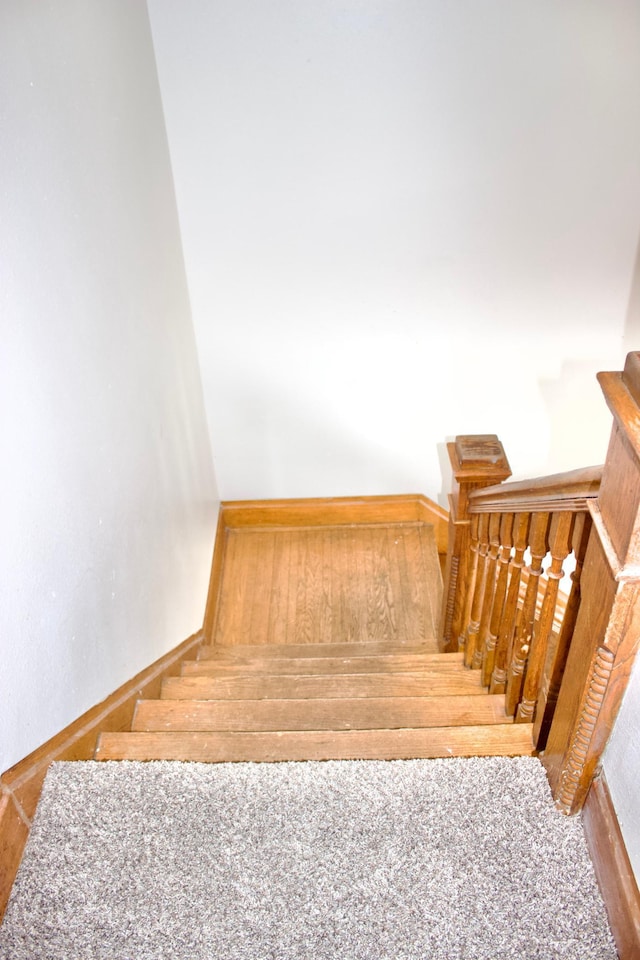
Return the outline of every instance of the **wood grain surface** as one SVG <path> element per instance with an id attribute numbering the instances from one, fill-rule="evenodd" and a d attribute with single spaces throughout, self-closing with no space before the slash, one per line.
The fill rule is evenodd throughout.
<path id="1" fill-rule="evenodd" d="M 432 526 L 419 522 L 406 523 L 266 528 L 231 527 L 226 530 L 225 558 L 214 643 L 218 645 L 251 644 L 300 644 L 373 642 L 412 643 L 435 639 L 439 614 L 440 570 Z"/>
<path id="2" fill-rule="evenodd" d="M 533 753 L 531 724 L 501 724 L 493 725 L 420 729 L 372 730 L 286 731 L 263 733 L 235 732 L 231 733 L 181 732 L 106 734 L 101 738 L 95 759 L 178 760 L 200 762 L 281 761 L 343 759 L 402 759 L 448 757 L 452 756 L 529 755 Z"/>

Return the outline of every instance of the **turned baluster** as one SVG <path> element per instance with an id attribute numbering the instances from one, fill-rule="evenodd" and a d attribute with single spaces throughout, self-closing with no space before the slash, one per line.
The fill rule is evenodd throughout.
<path id="1" fill-rule="evenodd" d="M 592 525 L 590 514 L 575 514 L 571 540 L 571 548 L 574 554 L 575 566 L 570 578 L 572 582 L 560 630 L 555 647 L 549 651 L 534 723 L 533 739 L 540 749 L 544 749 L 558 696 L 581 601 L 581 576 Z"/>
<path id="2" fill-rule="evenodd" d="M 532 514 L 529 549 L 531 556 L 531 563 L 527 569 L 528 578 L 524 601 L 522 607 L 522 619 L 513 642 L 513 651 L 509 667 L 506 692 L 506 712 L 508 716 L 513 716 L 520 701 L 524 674 L 532 638 L 540 576 L 542 572 L 542 562 L 547 552 L 547 533 L 550 513 L 542 512 Z"/>
<path id="3" fill-rule="evenodd" d="M 513 543 L 513 527 L 514 515 L 509 513 L 501 514 L 498 537 L 499 543 L 499 550 L 497 562 L 498 570 L 485 645 L 482 668 L 483 672 L 483 683 L 486 687 L 490 686 L 495 665 L 495 656 L 497 643 L 504 610 L 507 591 L 509 568 Z"/>
<path id="4" fill-rule="evenodd" d="M 512 639 L 516 628 L 521 577 L 524 564 L 524 557 L 528 544 L 528 538 L 531 515 L 527 513 L 519 513 L 514 516 L 513 527 L 513 538 L 514 554 L 509 565 L 509 581 L 506 599 L 501 619 L 495 653 L 495 663 L 491 677 L 490 694 L 501 694 L 505 692 L 507 679 L 507 666 L 511 658 Z"/>
<path id="5" fill-rule="evenodd" d="M 447 447 L 453 475 L 453 488 L 449 498 L 450 515 L 447 558 L 439 635 L 442 649 L 449 651 L 463 648 L 473 590 L 473 570 L 470 565 L 474 558 L 470 550 L 470 527 L 469 498 L 475 490 L 502 482 L 510 476 L 511 471 L 501 443 L 495 435 L 463 435 L 456 437 L 455 443 L 448 443 Z"/>
<path id="6" fill-rule="evenodd" d="M 564 574 L 562 566 L 570 550 L 574 515 L 570 512 L 563 512 L 552 515 L 549 538 L 549 551 L 552 559 L 546 574 L 547 582 L 539 620 L 534 623 L 526 674 L 522 691 L 522 699 L 518 707 L 516 717 L 516 722 L 532 722 L 540 691 L 541 679 L 550 637 L 552 633 L 558 596 L 559 582 Z"/>
<path id="7" fill-rule="evenodd" d="M 496 586 L 496 568 L 500 547 L 500 520 L 502 516 L 498 513 L 489 515 L 488 537 L 489 543 L 486 564 L 485 585 L 478 637 L 472 663 L 473 668 L 481 668 L 486 654 L 489 626 Z"/>
<path id="8" fill-rule="evenodd" d="M 475 656 L 477 647 L 481 616 L 486 584 L 487 570 L 487 561 L 489 545 L 489 514 L 480 514 L 478 524 L 476 574 L 469 622 L 466 633 L 464 662 L 467 667 L 475 666 Z"/>
<path id="9" fill-rule="evenodd" d="M 466 573 L 467 587 L 460 624 L 460 632 L 458 638 L 458 651 L 465 651 L 467 636 L 467 630 L 470 620 L 476 580 L 478 560 L 479 542 L 479 514 L 471 517 L 469 529 L 469 544 L 468 555 L 466 559 Z"/>

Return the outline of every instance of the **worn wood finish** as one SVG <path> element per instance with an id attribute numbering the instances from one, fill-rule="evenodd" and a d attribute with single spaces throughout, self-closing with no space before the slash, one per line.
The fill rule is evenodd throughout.
<path id="1" fill-rule="evenodd" d="M 325 657 L 368 657 L 375 656 L 381 658 L 394 657 L 398 655 L 418 656 L 427 654 L 434 655 L 439 654 L 439 647 L 437 641 L 431 640 L 419 644 L 375 642 L 361 643 L 283 644 L 262 645 L 258 647 L 251 645 L 216 646 L 204 645 L 198 648 L 197 654 L 198 660 L 222 660 L 232 662 L 240 660 L 254 660 L 258 658 L 265 660 L 288 659 L 303 656 L 307 659 Z"/>
<path id="2" fill-rule="evenodd" d="M 435 637 L 439 613 L 441 580 L 432 528 L 419 521 L 406 523 L 332 526 L 250 528 L 226 528 L 225 558 L 214 639 L 217 645 L 250 644 L 315 644 L 325 642 L 414 642 Z"/>
<path id="3" fill-rule="evenodd" d="M 183 662 L 181 674 L 185 676 L 236 677 L 251 675 L 306 676 L 330 676 L 375 673 L 380 674 L 421 676 L 437 669 L 439 675 L 459 674 L 463 655 L 440 653 L 427 655 L 421 654 L 413 656 L 404 654 L 350 657 L 294 657 L 286 659 L 260 658 L 258 654 L 251 658 L 229 660 L 225 659 L 201 659 Z"/>
<path id="4" fill-rule="evenodd" d="M 473 491 L 502 481 L 512 474 L 501 443 L 495 435 L 463 435 L 456 437 L 455 443 L 446 444 L 452 469 L 454 485 L 449 500 L 448 550 L 444 578 L 444 593 L 439 635 L 443 649 L 453 651 L 458 649 L 469 619 L 469 610 L 466 606 L 466 598 L 471 588 L 472 572 L 469 568 L 469 497 Z"/>
<path id="5" fill-rule="evenodd" d="M 606 907 L 610 925 L 616 944 L 620 960 L 637 960 L 640 956 L 640 895 L 604 774 L 602 770 L 591 785 L 583 810 L 583 825 L 591 857 L 600 889 Z"/>
<path id="6" fill-rule="evenodd" d="M 93 757 L 100 731 L 114 731 L 129 730 L 136 702 L 141 696 L 149 698 L 158 696 L 163 678 L 179 672 L 181 661 L 201 643 L 201 633 L 194 635 L 130 680 L 101 703 L 92 708 L 24 759 L 4 773 L 0 779 L 0 917 L 4 911 L 36 809 L 45 775 L 52 762 L 63 760 L 87 760 Z"/>
<path id="7" fill-rule="evenodd" d="M 224 501 L 221 506 L 221 515 L 225 528 L 303 526 L 339 526 L 347 524 L 389 524 L 411 522 L 422 522 L 433 526 L 439 553 L 446 557 L 448 530 L 448 512 L 432 501 L 420 494 L 411 495 L 377 496 L 354 498 L 332 498 L 247 501 Z"/>
<path id="8" fill-rule="evenodd" d="M 488 513 L 499 511 L 536 513 L 560 511 L 585 512 L 590 501 L 598 497 L 603 470 L 603 466 L 594 466 L 531 480 L 505 483 L 473 491 L 469 497 L 469 513 Z"/>
<path id="9" fill-rule="evenodd" d="M 407 675 L 363 674 L 328 676 L 297 676 L 253 675 L 237 678 L 191 676 L 168 679 L 163 685 L 161 695 L 162 699 L 288 699 L 382 697 L 464 695 L 487 695 L 478 673 L 459 669 L 443 673 L 435 668 L 418 676 Z"/>
<path id="10" fill-rule="evenodd" d="M 106 734 L 101 738 L 95 759 L 174 760 L 201 762 L 264 762 L 341 759 L 411 759 L 462 756 L 503 756 L 532 755 L 531 725 L 501 724 L 470 727 L 443 727 L 427 729 L 300 731 L 280 731 L 276 733 L 223 733 L 181 732 Z"/>
<path id="11" fill-rule="evenodd" d="M 139 701 L 131 730 L 136 732 L 169 730 L 192 731 L 262 732 L 284 730 L 323 730 L 421 728 L 505 723 L 504 697 L 435 696 L 427 698 L 423 697 L 273 700 L 206 700 L 202 701 L 164 700 Z"/>

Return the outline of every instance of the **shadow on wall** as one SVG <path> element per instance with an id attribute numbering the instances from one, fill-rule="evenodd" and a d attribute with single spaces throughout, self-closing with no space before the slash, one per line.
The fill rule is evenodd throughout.
<path id="1" fill-rule="evenodd" d="M 554 464 L 554 470 L 567 470 L 604 462 L 611 429 L 611 415 L 603 398 L 596 376 L 597 371 L 622 369 L 626 354 L 633 350 L 640 350 L 640 243 L 639 239 L 633 270 L 625 323 L 618 356 L 600 356 L 563 362 L 559 379 L 540 381 L 540 393 L 548 409 L 550 429 L 548 460 Z M 584 457 L 585 451 L 589 452 L 588 463 Z"/>
<path id="2" fill-rule="evenodd" d="M 448 443 L 455 442 L 455 436 L 447 436 L 444 442 L 436 444 L 442 479 L 442 487 L 437 496 L 437 503 L 445 509 L 449 510 L 449 495 L 452 489 L 453 481 L 453 472 L 447 447 Z"/>
<path id="3" fill-rule="evenodd" d="M 562 366 L 558 379 L 540 381 L 540 394 L 548 410 L 549 442 L 547 453 L 547 464 L 541 471 L 541 475 L 604 463 L 611 427 L 611 416 L 596 378 L 596 372 L 605 369 L 619 369 L 622 357 L 617 356 L 565 361 Z"/>
<path id="4" fill-rule="evenodd" d="M 625 355 L 634 350 L 640 350 L 640 238 L 639 238 L 631 284 L 624 331 L 624 351 Z"/>
<path id="5" fill-rule="evenodd" d="M 226 452 L 227 461 L 234 463 L 234 477 L 232 497 L 222 490 L 222 499 L 249 499 L 276 496 L 297 497 L 358 496 L 424 492 L 436 471 L 435 451 L 426 448 L 406 452 L 392 431 L 382 429 L 373 436 L 370 423 L 359 425 L 357 417 L 345 418 L 337 410 L 311 404 L 302 396 L 289 393 L 273 382 L 261 383 L 254 378 L 234 391 L 233 410 L 234 430 L 230 440 L 234 447 Z"/>

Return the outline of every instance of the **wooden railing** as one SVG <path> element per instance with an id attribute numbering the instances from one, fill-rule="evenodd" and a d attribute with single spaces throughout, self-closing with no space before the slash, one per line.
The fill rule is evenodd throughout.
<path id="1" fill-rule="evenodd" d="M 480 670 L 488 691 L 505 694 L 505 711 L 517 722 L 532 722 L 535 742 L 543 760 L 558 807 L 569 814 L 580 810 L 597 769 L 618 711 L 640 643 L 640 353 L 630 353 L 623 371 L 597 375 L 614 421 L 605 465 L 526 482 L 505 483 L 512 471 L 497 436 L 461 436 L 448 446 L 454 480 L 449 513 L 449 535 L 440 636 L 443 651 L 463 651 L 467 668 Z M 568 557 L 574 565 L 567 594 L 559 589 Z"/>
<path id="2" fill-rule="evenodd" d="M 448 647 L 463 651 L 466 667 L 481 669 L 483 682 L 491 693 L 505 694 L 505 712 L 517 722 L 534 722 L 534 739 L 539 749 L 545 744 L 579 608 L 581 574 L 592 523 L 587 504 L 598 495 L 603 467 L 594 467 L 526 482 L 510 483 L 471 490 L 467 497 L 468 527 L 468 556 L 453 566 L 465 570 L 465 582 L 454 585 L 464 597 L 455 641 L 449 638 Z M 569 597 L 559 592 L 566 560 L 574 556 Z M 468 438 L 457 438 L 458 451 L 463 451 Z M 497 438 L 492 441 L 497 451 Z"/>

